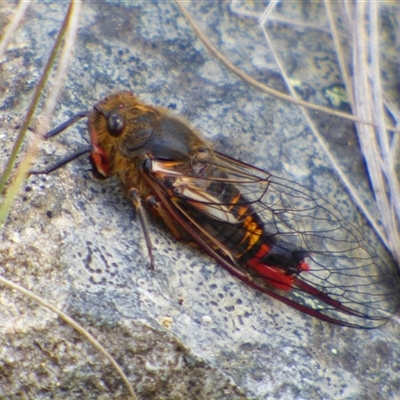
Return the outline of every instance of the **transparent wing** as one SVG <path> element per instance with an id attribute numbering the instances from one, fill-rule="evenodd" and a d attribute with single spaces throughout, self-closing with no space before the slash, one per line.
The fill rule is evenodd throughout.
<path id="1" fill-rule="evenodd" d="M 169 174 L 166 168 L 155 180 L 152 176 L 151 184 L 162 202 L 169 204 L 169 211 L 174 219 L 211 255 L 223 266 L 240 279 L 255 288 L 308 314 L 324 320 L 347 326 L 362 328 L 372 328 L 385 324 L 399 307 L 400 301 L 398 270 L 393 262 L 385 262 L 376 254 L 374 249 L 363 237 L 359 230 L 343 218 L 342 214 L 331 204 L 311 190 L 287 180 L 273 176 L 264 171 L 217 153 L 212 163 L 222 173 L 211 176 L 196 175 L 174 171 Z M 308 265 L 307 270 L 299 268 L 294 274 L 292 290 L 280 290 L 271 285 L 259 274 L 240 260 L 236 261 L 228 242 L 219 233 L 228 229 L 229 217 L 221 217 L 234 207 L 245 207 L 256 215 L 269 239 L 277 243 L 287 243 L 286 248 L 292 248 L 305 255 L 303 261 Z M 230 204 L 229 196 L 221 197 L 221 184 L 225 188 L 234 186 L 235 190 L 241 194 L 240 198 L 233 196 Z M 174 188 L 191 187 L 190 196 L 183 190 L 167 190 L 166 182 L 175 182 Z M 193 206 L 193 188 L 197 188 L 195 213 L 189 211 Z M 204 208 L 203 216 L 200 211 L 199 202 Z M 245 229 L 239 223 L 236 229 Z"/>

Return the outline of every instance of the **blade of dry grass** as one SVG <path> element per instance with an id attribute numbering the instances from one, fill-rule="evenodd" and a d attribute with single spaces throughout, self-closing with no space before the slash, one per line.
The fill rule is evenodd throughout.
<path id="1" fill-rule="evenodd" d="M 7 25 L 2 33 L 2 36 L 0 42 L 0 58 L 1 58 L 8 45 L 8 44 L 12 37 L 15 31 L 23 19 L 26 11 L 31 2 L 29 1 L 25 1 L 21 0 L 19 3 L 13 18 L 11 22 Z"/>
<path id="2" fill-rule="evenodd" d="M 382 92 L 379 43 L 378 24 L 378 3 L 369 2 L 367 7 L 357 6 L 359 20 L 357 19 L 358 33 L 365 33 L 356 39 L 365 41 L 365 45 L 358 45 L 361 52 L 357 60 L 367 66 L 370 59 L 369 70 L 364 71 L 364 83 L 366 87 L 364 93 L 367 97 L 359 99 L 360 107 L 366 107 L 369 113 L 377 123 L 377 127 L 373 130 L 364 128 L 360 135 L 360 140 L 367 145 L 364 146 L 366 164 L 370 175 L 376 201 L 379 208 L 390 249 L 399 263 L 400 259 L 400 239 L 398 229 L 400 218 L 400 188 L 390 156 L 391 152 L 385 125 L 384 105 Z M 366 26 L 370 26 L 367 32 Z"/>
<path id="3" fill-rule="evenodd" d="M 3 174 L 0 180 L 0 194 L 3 194 L 7 183 L 16 162 L 17 157 L 21 148 L 22 144 L 25 139 L 27 130 L 37 106 L 39 99 L 42 94 L 51 72 L 52 67 L 59 52 L 66 32 L 70 31 L 73 37 L 76 33 L 76 25 L 74 22 L 71 26 L 71 21 L 76 20 L 79 14 L 80 2 L 71 2 L 46 65 L 35 92 L 19 133 L 14 144 L 11 154 L 7 163 Z M 0 209 L 0 226 L 2 226 L 7 217 L 14 198 L 17 194 L 25 179 L 31 163 L 32 158 L 36 152 L 39 139 L 39 134 L 29 148 L 16 173 L 15 177 L 10 184 L 4 197 Z M 47 113 L 51 112 L 52 107 L 50 106 Z M 65 65 L 60 68 L 65 72 Z M 55 97 L 59 91 L 56 88 Z M 55 102 L 54 95 L 52 101 Z M 67 54 L 66 59 L 70 56 Z M 59 76 L 60 84 L 61 86 L 61 81 Z"/>
<path id="4" fill-rule="evenodd" d="M 318 142 L 327 156 L 332 166 L 356 204 L 367 219 L 370 222 L 380 238 L 389 249 L 390 244 L 379 223 L 374 216 L 369 210 L 358 193 L 357 189 L 343 171 L 339 164 L 330 150 L 325 140 L 319 133 L 314 123 L 309 116 L 305 109 L 302 110 L 309 126 Z M 299 97 L 292 86 L 289 79 L 270 38 L 266 26 L 267 19 L 277 3 L 270 3 L 263 15 L 263 19 L 260 21 L 264 34 L 265 38 L 279 68 L 282 76 L 291 94 L 295 98 Z M 337 52 L 343 53 L 340 45 L 331 10 L 331 5 L 327 4 L 329 22 L 333 30 L 332 34 Z M 345 73 L 345 83 L 350 92 L 349 100 L 353 101 L 353 97 L 351 88 L 350 79 L 346 71 L 345 64 L 343 56 L 339 56 L 339 63 L 341 71 Z M 368 116 L 364 116 L 363 120 L 369 120 Z"/>
<path id="5" fill-rule="evenodd" d="M 10 288 L 19 292 L 25 296 L 33 300 L 54 313 L 88 340 L 100 353 L 104 355 L 113 366 L 124 382 L 133 400 L 138 400 L 138 399 L 127 377 L 121 368 L 112 356 L 86 329 L 70 317 L 48 302 L 41 297 L 36 295 L 32 292 L 0 276 L 0 283 Z"/>
<path id="6" fill-rule="evenodd" d="M 259 82 L 232 64 L 208 39 L 198 26 L 190 14 L 185 8 L 182 3 L 177 0 L 175 0 L 175 3 L 179 8 L 184 16 L 187 20 L 199 39 L 200 39 L 209 52 L 229 70 L 243 80 L 257 89 L 262 91 L 265 93 L 294 104 L 308 108 L 313 110 L 322 112 L 352 121 L 374 126 L 375 124 L 369 120 L 362 120 L 352 115 L 333 110 L 329 108 L 321 106 L 298 99 L 294 98 L 291 96 L 271 88 Z M 400 131 L 394 127 L 388 127 L 387 129 L 391 131 Z"/>

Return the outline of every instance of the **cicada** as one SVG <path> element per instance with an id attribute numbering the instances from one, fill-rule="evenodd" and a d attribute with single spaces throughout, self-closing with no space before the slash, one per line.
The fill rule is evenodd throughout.
<path id="1" fill-rule="evenodd" d="M 94 177 L 104 179 L 117 175 L 135 207 L 145 235 L 151 265 L 153 265 L 152 246 L 146 223 L 146 209 L 160 216 L 175 237 L 188 239 L 196 243 L 229 272 L 248 285 L 302 312 L 325 321 L 349 327 L 368 328 L 382 325 L 397 311 L 399 304 L 399 277 L 395 267 L 382 261 L 356 228 L 346 221 L 338 210 L 312 190 L 217 152 L 190 126 L 164 109 L 144 104 L 131 92 L 123 91 L 105 98 L 96 104 L 92 111 L 80 113 L 47 134 L 46 139 L 56 135 L 81 118 L 87 117 L 90 144 L 41 173 L 49 173 L 88 152 Z"/>

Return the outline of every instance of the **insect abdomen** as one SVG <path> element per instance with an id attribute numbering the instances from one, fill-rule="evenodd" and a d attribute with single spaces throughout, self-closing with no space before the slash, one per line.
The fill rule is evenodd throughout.
<path id="1" fill-rule="evenodd" d="M 191 202 L 198 210 L 193 217 L 208 233 L 213 239 L 215 249 L 227 255 L 237 263 L 254 271 L 278 289 L 290 290 L 293 284 L 295 275 L 300 272 L 309 268 L 303 259 L 307 256 L 307 252 L 284 240 L 275 232 L 266 231 L 259 216 L 246 199 L 234 185 L 220 181 L 211 183 L 208 189 L 218 201 L 213 204 L 201 205 Z"/>

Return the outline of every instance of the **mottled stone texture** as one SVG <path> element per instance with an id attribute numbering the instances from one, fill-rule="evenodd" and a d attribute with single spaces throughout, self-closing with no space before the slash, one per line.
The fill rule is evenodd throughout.
<path id="1" fill-rule="evenodd" d="M 360 331 L 341 328 L 309 318 L 244 286 L 198 249 L 184 243 L 177 243 L 159 222 L 151 223 L 151 234 L 155 249 L 156 270 L 149 270 L 143 236 L 133 208 L 115 180 L 97 182 L 92 177 L 85 157 L 50 175 L 30 177 L 15 202 L 0 240 L 0 273 L 26 287 L 62 309 L 88 329 L 117 360 L 136 389 L 139 399 L 394 399 L 400 397 L 398 328 L 393 322 L 378 331 Z M 359 218 L 297 107 L 265 96 L 230 74 L 204 49 L 172 2 L 133 2 L 129 5 L 84 3 L 76 47 L 52 123 L 54 127 L 79 111 L 86 110 L 107 93 L 129 88 L 146 102 L 167 107 L 184 117 L 221 151 L 313 188 L 337 203 L 349 220 Z M 127 399 L 127 392 L 119 376 L 85 339 L 47 310 L 4 287 L 0 294 L 0 399 Z M 0 65 L 0 161 L 3 165 L 63 18 L 64 4 L 32 4 Z M 186 5 L 212 40 L 234 63 L 259 80 L 279 90 L 286 90 L 255 20 L 232 13 L 227 2 L 196 2 Z M 40 169 L 89 141 L 83 121 L 59 137 L 42 145 L 35 162 Z M 331 70 L 333 77 L 314 84 L 299 80 L 299 90 L 306 99 L 323 102 L 340 81 L 329 48 L 318 64 L 326 77 Z M 351 126 L 330 120 L 324 125 L 337 128 L 341 137 L 334 136 L 344 163 L 355 167 L 361 190 L 369 185 L 360 169 L 356 150 L 354 138 Z M 306 32 L 290 35 L 287 31 L 294 26 L 277 23 L 273 35 L 283 49 L 291 41 L 305 39 Z M 310 51 L 324 52 L 324 41 L 330 35 L 309 33 Z M 301 55 L 290 53 L 285 57 L 295 66 L 311 69 Z M 4 26 L 15 5 L 6 3 L 0 10 L 0 26 Z M 322 11 L 305 9 L 304 16 Z"/>

